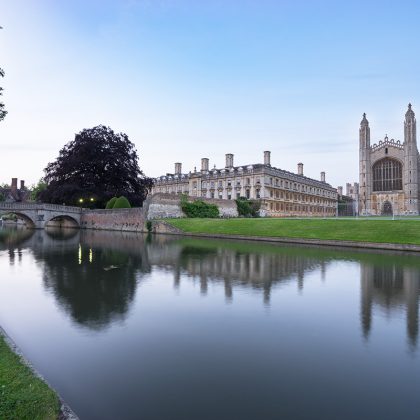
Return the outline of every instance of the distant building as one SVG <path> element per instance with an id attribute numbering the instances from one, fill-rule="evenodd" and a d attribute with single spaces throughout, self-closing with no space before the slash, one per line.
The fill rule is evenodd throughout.
<path id="1" fill-rule="evenodd" d="M 359 183 L 355 182 L 354 182 L 353 186 L 351 183 L 346 183 L 346 196 L 350 197 L 357 202 L 359 198 Z"/>
<path id="2" fill-rule="evenodd" d="M 209 158 L 201 158 L 201 170 L 182 174 L 182 163 L 175 163 L 175 173 L 168 173 L 155 179 L 152 193 L 186 194 L 193 197 L 212 198 L 232 200 L 242 197 L 261 201 L 261 211 L 263 215 L 276 217 L 293 216 L 335 216 L 337 204 L 337 190 L 325 181 L 325 172 L 321 172 L 320 181 L 304 176 L 302 163 L 298 164 L 297 173 L 290 172 L 271 166 L 271 151 L 264 151 L 264 163 L 256 163 L 248 165 L 234 166 L 234 154 L 226 154 L 226 163 L 224 168 L 218 168 L 209 169 Z"/>
<path id="3" fill-rule="evenodd" d="M 347 182 L 346 187 L 346 194 L 343 193 L 343 186 L 337 186 L 338 198 L 338 210 L 337 212 L 338 216 L 354 216 L 358 215 L 358 183 L 351 184 Z"/>
<path id="4" fill-rule="evenodd" d="M 20 183 L 20 188 L 18 188 L 18 179 L 13 177 L 10 187 L 4 188 L 0 187 L 0 192 L 4 198 L 6 202 L 23 202 L 29 200 L 29 192 L 25 185 L 25 181 L 21 180 Z"/>
<path id="5" fill-rule="evenodd" d="M 360 126 L 359 135 L 359 167 L 360 171 L 359 182 L 359 214 L 364 215 L 387 215 L 396 214 L 419 215 L 419 180 L 420 156 L 417 148 L 416 133 L 416 120 L 411 104 L 409 104 L 404 123 L 404 141 L 389 139 L 387 134 L 383 140 L 371 146 L 370 141 L 370 132 L 369 123 L 364 113 Z"/>

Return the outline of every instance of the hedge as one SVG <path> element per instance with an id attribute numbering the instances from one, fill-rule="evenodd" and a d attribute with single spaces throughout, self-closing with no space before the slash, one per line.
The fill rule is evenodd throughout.
<path id="1" fill-rule="evenodd" d="M 112 209 L 114 207 L 116 200 L 117 202 L 117 197 L 112 197 L 107 203 L 105 208 L 108 209 Z"/>
<path id="2" fill-rule="evenodd" d="M 130 208 L 131 208 L 131 206 L 127 198 L 123 196 L 120 196 L 115 202 L 113 209 Z"/>
<path id="3" fill-rule="evenodd" d="M 187 217 L 194 218 L 215 218 L 219 217 L 219 210 L 217 206 L 213 204 L 208 204 L 201 200 L 196 200 L 192 202 L 187 201 L 187 200 L 184 196 L 181 200 L 181 206 L 182 210 Z"/>

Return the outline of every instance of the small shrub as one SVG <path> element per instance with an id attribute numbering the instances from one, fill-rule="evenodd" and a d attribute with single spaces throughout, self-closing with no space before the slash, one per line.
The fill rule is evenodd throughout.
<path id="1" fill-rule="evenodd" d="M 146 227 L 149 234 L 150 233 L 152 232 L 152 221 L 148 220 L 146 223 Z"/>
<path id="2" fill-rule="evenodd" d="M 259 201 L 255 200 L 248 200 L 248 199 L 244 197 L 240 197 L 239 199 L 235 200 L 237 205 L 238 215 L 241 217 L 259 217 L 259 213 L 260 207 L 261 205 Z"/>
<path id="3" fill-rule="evenodd" d="M 114 205 L 113 208 L 114 209 L 131 208 L 131 206 L 127 198 L 123 196 L 121 196 L 116 200 Z"/>
<path id="4" fill-rule="evenodd" d="M 107 203 L 105 208 L 108 209 L 112 209 L 114 207 L 116 200 L 117 202 L 117 197 L 112 197 Z"/>
<path id="5" fill-rule="evenodd" d="M 215 218 L 219 217 L 219 210 L 217 206 L 213 204 L 209 204 L 201 200 L 197 200 L 190 202 L 183 196 L 181 199 L 181 206 L 182 210 L 187 217 L 194 218 Z"/>

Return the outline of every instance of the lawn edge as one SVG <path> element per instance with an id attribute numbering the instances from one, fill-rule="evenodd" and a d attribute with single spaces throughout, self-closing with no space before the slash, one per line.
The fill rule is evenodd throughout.
<path id="1" fill-rule="evenodd" d="M 48 382 L 35 368 L 32 364 L 25 356 L 22 351 L 10 336 L 6 332 L 0 325 L 0 336 L 2 337 L 9 348 L 15 355 L 17 355 L 21 363 L 28 367 L 34 376 L 42 381 L 57 395 L 60 405 L 59 411 L 57 419 L 60 420 L 80 420 L 78 416 L 74 412 L 71 408 L 64 400 L 54 387 L 51 386 Z"/>
<path id="2" fill-rule="evenodd" d="M 407 243 L 403 244 L 397 243 L 353 241 L 347 240 L 342 240 L 314 239 L 293 237 L 277 237 L 223 234 L 217 234 L 190 232 L 184 231 L 173 225 L 168 221 L 162 221 L 156 222 L 163 225 L 154 231 L 157 233 L 179 235 L 195 237 L 201 237 L 217 239 L 227 239 L 253 241 L 262 242 L 288 244 L 298 244 L 314 246 L 318 246 L 350 248 L 385 250 L 411 252 L 420 252 L 420 245 L 411 244 Z"/>

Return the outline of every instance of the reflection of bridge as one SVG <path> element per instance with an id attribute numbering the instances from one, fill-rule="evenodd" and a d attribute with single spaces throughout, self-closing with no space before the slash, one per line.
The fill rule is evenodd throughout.
<path id="1" fill-rule="evenodd" d="M 14 214 L 19 218 L 23 220 L 28 227 L 41 229 L 48 225 L 49 226 L 55 226 L 78 227 L 80 223 L 82 208 L 76 207 L 52 204 L 20 203 L 4 203 L 0 203 L 0 217 L 5 214 Z"/>

